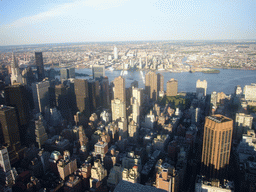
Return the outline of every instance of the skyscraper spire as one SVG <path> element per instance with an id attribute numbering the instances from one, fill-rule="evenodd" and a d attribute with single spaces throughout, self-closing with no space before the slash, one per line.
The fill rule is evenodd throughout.
<path id="1" fill-rule="evenodd" d="M 13 52 L 12 53 L 12 58 L 11 69 L 12 73 L 11 78 L 11 84 L 13 85 L 15 83 L 22 83 L 22 78 L 18 64 L 15 56 Z"/>

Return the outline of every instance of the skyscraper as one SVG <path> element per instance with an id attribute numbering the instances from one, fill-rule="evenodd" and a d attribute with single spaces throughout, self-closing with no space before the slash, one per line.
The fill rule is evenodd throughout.
<path id="1" fill-rule="evenodd" d="M 98 78 L 105 77 L 105 66 L 103 65 L 94 65 L 92 68 L 93 79 Z"/>
<path id="2" fill-rule="evenodd" d="M 160 92 L 164 92 L 164 76 L 162 74 L 158 73 L 157 76 L 157 86 L 158 94 Z"/>
<path id="3" fill-rule="evenodd" d="M 158 81 L 156 80 L 158 80 L 157 76 L 155 72 L 149 71 L 151 72 L 148 72 L 145 76 L 145 91 L 147 95 L 148 95 L 151 100 L 156 101 L 157 99 L 158 85 Z"/>
<path id="4" fill-rule="evenodd" d="M 87 118 L 90 116 L 89 99 L 88 86 L 88 82 L 87 80 L 79 79 L 75 79 L 74 83 L 76 99 L 77 107 L 79 111 L 85 114 Z"/>
<path id="5" fill-rule="evenodd" d="M 132 117 L 133 121 L 137 124 L 139 124 L 139 120 L 141 107 L 142 103 L 142 89 L 138 88 L 134 88 L 133 86 L 132 91 L 131 103 L 132 107 Z"/>
<path id="6" fill-rule="evenodd" d="M 250 84 L 252 85 L 245 85 L 243 92 L 245 97 L 245 100 L 256 101 L 256 84 L 254 83 Z"/>
<path id="7" fill-rule="evenodd" d="M 26 139 L 25 138 L 27 126 L 29 122 L 30 116 L 30 112 L 28 91 L 26 89 L 23 85 L 13 85 L 5 88 L 5 96 L 6 104 L 9 106 L 15 107 L 17 116 L 19 129 L 20 137 L 22 144 L 24 144 L 26 143 Z"/>
<path id="8" fill-rule="evenodd" d="M 63 80 L 64 79 L 75 78 L 75 68 L 64 68 L 60 70 L 60 79 Z"/>
<path id="9" fill-rule="evenodd" d="M 89 104 L 91 113 L 95 111 L 101 104 L 100 95 L 100 90 L 99 81 L 91 80 L 89 81 L 88 82 L 89 101 Z"/>
<path id="10" fill-rule="evenodd" d="M 12 85 L 16 83 L 21 83 L 19 84 L 23 83 L 21 73 L 19 67 L 17 63 L 17 61 L 14 55 L 14 53 L 12 53 L 12 57 L 11 70 L 12 73 L 11 78 L 11 83 Z"/>
<path id="11" fill-rule="evenodd" d="M 126 98 L 125 83 L 125 79 L 121 76 L 120 76 L 114 79 L 114 99 L 118 99 L 122 102 L 126 102 Z"/>
<path id="12" fill-rule="evenodd" d="M 177 95 L 178 87 L 178 81 L 173 78 L 167 82 L 166 87 L 166 91 L 167 89 L 166 94 L 168 96 L 175 96 Z"/>
<path id="13" fill-rule="evenodd" d="M 114 48 L 114 58 L 115 60 L 118 59 L 118 51 L 116 45 Z"/>
<path id="14" fill-rule="evenodd" d="M 32 85 L 32 89 L 34 102 L 35 108 L 38 112 L 43 112 L 45 111 L 45 107 L 49 105 L 49 90 L 50 85 L 49 81 L 41 81 L 43 82 L 33 83 Z"/>
<path id="15" fill-rule="evenodd" d="M 44 69 L 43 59 L 42 52 L 35 52 L 35 59 L 37 70 L 38 77 L 38 81 L 41 81 L 45 78 Z"/>
<path id="16" fill-rule="evenodd" d="M 115 99 L 111 101 L 112 113 L 112 121 L 115 121 L 121 118 L 125 118 L 126 120 L 126 102 L 123 102 L 119 99 Z"/>
<path id="17" fill-rule="evenodd" d="M 205 121 L 204 132 L 203 142 L 201 166 L 201 174 L 205 175 L 209 179 L 225 179 L 227 172 L 227 168 L 229 164 L 230 155 L 232 138 L 233 124 L 233 120 L 222 115 L 214 115 L 206 117 Z"/>
<path id="18" fill-rule="evenodd" d="M 21 148 L 20 137 L 18 126 L 18 122 L 15 109 L 14 107 L 5 106 L 1 106 L 0 109 L 0 129 L 2 130 L 3 134 L 4 143 L 7 144 L 8 148 L 9 156 L 11 164 L 12 164 L 18 161 L 22 156 L 24 149 L 25 148 Z"/>
<path id="19" fill-rule="evenodd" d="M 198 79 L 196 83 L 196 92 L 197 96 L 206 96 L 207 86 L 207 81 L 206 80 L 200 81 L 200 79 Z"/>

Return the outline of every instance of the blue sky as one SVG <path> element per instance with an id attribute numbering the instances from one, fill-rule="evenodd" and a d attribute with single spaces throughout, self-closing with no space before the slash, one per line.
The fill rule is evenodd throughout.
<path id="1" fill-rule="evenodd" d="M 51 43 L 99 41 L 120 41 L 143 40 L 215 40 L 238 39 L 256 39 L 256 4 L 254 0 L 146 0 L 56 0 L 0 0 L 0 45 L 15 45 L 28 44 Z"/>

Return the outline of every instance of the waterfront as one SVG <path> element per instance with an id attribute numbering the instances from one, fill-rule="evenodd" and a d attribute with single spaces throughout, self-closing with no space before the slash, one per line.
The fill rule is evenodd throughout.
<path id="1" fill-rule="evenodd" d="M 178 92 L 195 92 L 196 88 L 196 82 L 198 79 L 203 80 L 205 79 L 208 83 L 207 94 L 209 94 L 214 91 L 220 92 L 224 92 L 225 94 L 229 94 L 234 93 L 235 85 L 239 85 L 243 88 L 245 85 L 249 85 L 252 83 L 256 83 L 256 70 L 248 70 L 226 69 L 219 69 L 221 73 L 215 74 L 208 74 L 200 72 L 191 73 L 187 72 L 177 73 L 172 73 L 164 71 L 159 71 L 156 73 L 161 73 L 164 77 L 164 89 L 166 89 L 166 82 L 172 78 L 177 79 L 178 81 Z M 145 86 L 143 82 L 139 71 L 129 71 L 127 75 L 124 76 L 126 80 L 126 87 L 129 87 L 131 83 L 136 79 L 139 83 L 139 87 L 144 88 Z M 109 77 L 109 82 L 113 81 L 116 76 L 117 78 L 120 74 L 120 71 L 107 71 L 106 69 L 105 75 Z M 76 73 L 82 73 L 92 75 L 91 69 L 87 68 L 83 69 L 76 69 Z M 86 79 L 91 78 L 93 77 L 80 77 Z M 147 71 L 143 71 L 144 76 Z"/>

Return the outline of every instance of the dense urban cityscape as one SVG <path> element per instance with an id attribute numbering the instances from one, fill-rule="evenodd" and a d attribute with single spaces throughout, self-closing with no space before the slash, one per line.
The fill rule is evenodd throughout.
<path id="1" fill-rule="evenodd" d="M 194 92 L 178 91 L 179 81 L 173 78 L 174 73 L 204 73 L 215 76 L 223 69 L 256 70 L 256 41 L 147 41 L 140 42 L 92 43 L 14 46 L 2 46 L 0 54 L 1 74 L 0 87 L 1 91 L 0 100 L 0 159 L 1 191 L 112 191 L 116 192 L 145 191 L 195 192 L 210 191 L 230 192 L 235 191 L 256 191 L 256 140 L 255 136 L 256 120 L 256 84 L 252 81 L 243 87 L 236 85 L 232 94 L 226 94 L 224 90 L 207 94 L 210 84 L 204 79 L 198 79 L 194 84 Z M 112 82 L 106 75 L 106 71 L 119 71 Z M 140 82 L 135 79 L 128 78 L 127 74 L 135 71 L 140 75 Z M 84 68 L 91 70 L 91 75 L 78 71 Z M 126 81 L 132 81 L 129 86 Z M 139 87 L 139 82 L 144 87 Z"/>

